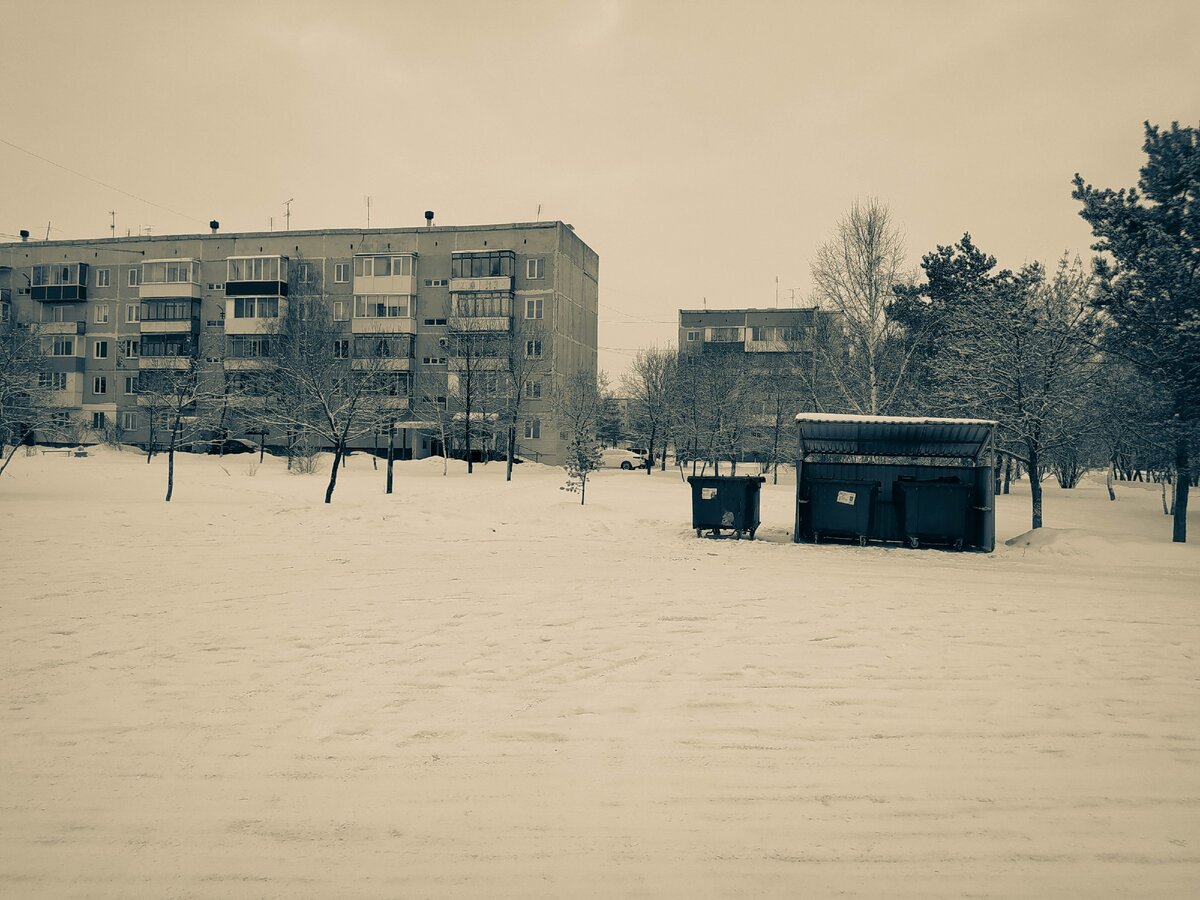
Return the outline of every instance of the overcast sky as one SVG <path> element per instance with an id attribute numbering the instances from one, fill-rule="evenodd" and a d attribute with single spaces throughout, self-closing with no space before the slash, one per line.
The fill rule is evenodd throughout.
<path id="1" fill-rule="evenodd" d="M 882 198 L 906 233 L 910 260 L 967 232 L 1006 267 L 1088 251 L 1090 236 L 1069 193 L 1074 172 L 1101 186 L 1133 185 L 1141 162 L 1142 122 L 1200 124 L 1200 4 L 1189 2 L 631 2 L 212 2 L 0 2 L 0 240 L 13 239 L 20 228 L 59 239 L 106 236 L 115 209 L 118 235 L 149 225 L 155 234 L 202 232 L 214 216 L 228 232 L 279 228 L 290 197 L 293 228 L 364 227 L 369 194 L 372 226 L 420 226 L 427 208 L 445 225 L 527 221 L 562 218 L 600 255 L 600 364 L 616 377 L 637 347 L 674 340 L 678 308 L 764 306 L 780 305 L 808 302 L 812 254 L 855 198 Z"/>

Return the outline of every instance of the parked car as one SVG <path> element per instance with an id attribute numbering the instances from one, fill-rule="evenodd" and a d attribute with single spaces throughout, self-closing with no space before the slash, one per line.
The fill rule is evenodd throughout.
<path id="1" fill-rule="evenodd" d="M 631 450 L 609 448 L 601 449 L 601 468 L 619 468 L 625 470 L 643 469 L 649 467 L 649 461 L 645 455 L 637 453 Z"/>

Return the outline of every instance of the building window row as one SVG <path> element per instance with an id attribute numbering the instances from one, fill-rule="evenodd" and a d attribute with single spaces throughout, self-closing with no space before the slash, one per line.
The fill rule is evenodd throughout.
<path id="1" fill-rule="evenodd" d="M 354 295 L 354 318 L 380 318 L 411 317 L 412 313 L 411 295 Z"/>
<path id="2" fill-rule="evenodd" d="M 227 282 L 287 281 L 287 258 L 276 256 L 265 256 L 263 257 L 232 257 L 227 259 Z"/>
<path id="3" fill-rule="evenodd" d="M 454 254 L 451 261 L 451 278 L 512 277 L 515 273 L 515 253 L 511 251 L 495 251 L 489 252 Z"/>
<path id="4" fill-rule="evenodd" d="M 279 314 L 279 300 L 275 297 L 239 297 L 234 299 L 234 318 L 277 318 Z"/>
<path id="5" fill-rule="evenodd" d="M 414 257 L 410 256 L 399 256 L 377 255 L 373 256 L 356 256 L 354 260 L 354 275 L 360 277 L 412 276 L 413 272 Z"/>
<path id="6" fill-rule="evenodd" d="M 506 317 L 511 316 L 511 295 L 506 292 L 474 292 L 470 293 L 452 295 L 452 304 L 451 315 L 458 317 Z"/>

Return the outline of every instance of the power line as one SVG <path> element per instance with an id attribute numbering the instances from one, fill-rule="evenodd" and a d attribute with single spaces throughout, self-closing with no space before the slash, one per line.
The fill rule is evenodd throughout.
<path id="1" fill-rule="evenodd" d="M 149 200 L 97 179 L 49 159 L 0 137 L 0 142 L 30 156 L 96 184 L 112 190 L 148 205 L 160 209 L 189 220 L 204 223 L 203 219 L 186 214 Z"/>

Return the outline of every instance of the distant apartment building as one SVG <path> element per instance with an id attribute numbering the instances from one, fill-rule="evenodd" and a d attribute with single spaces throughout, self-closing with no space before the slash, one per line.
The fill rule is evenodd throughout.
<path id="1" fill-rule="evenodd" d="M 683 354 L 745 354 L 742 358 L 746 363 L 769 362 L 785 355 L 794 362 L 811 361 L 821 317 L 831 315 L 815 307 L 802 308 L 756 308 L 700 310 L 679 309 L 678 346 Z"/>
<path id="2" fill-rule="evenodd" d="M 386 353 L 395 376 L 396 407 L 402 446 L 416 458 L 440 451 L 440 441 L 422 406 L 453 388 L 465 362 L 456 358 L 456 333 L 494 334 L 543 364 L 524 386 L 517 440 L 519 455 L 554 463 L 565 446 L 551 406 L 556 381 L 575 371 L 597 372 L 598 257 L 565 222 L 556 222 L 241 233 L 213 233 L 0 244 L 0 318 L 38 329 L 49 357 L 47 381 L 59 397 L 60 421 L 95 431 L 117 427 L 123 441 L 148 442 L 150 423 L 138 389 L 146 373 L 198 365 L 234 386 L 271 367 L 271 336 L 297 291 L 323 298 L 341 332 L 328 351 L 351 367 L 359 357 Z M 489 376 L 492 392 L 505 392 L 503 366 L 493 362 Z M 228 435 L 240 433 L 234 416 Z"/>

